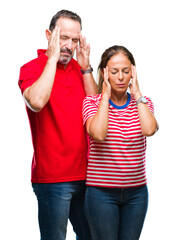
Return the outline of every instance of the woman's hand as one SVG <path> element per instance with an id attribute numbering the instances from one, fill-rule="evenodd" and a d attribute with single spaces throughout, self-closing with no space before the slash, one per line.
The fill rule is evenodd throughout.
<path id="1" fill-rule="evenodd" d="M 111 86 L 108 80 L 108 67 L 106 66 L 107 67 L 103 69 L 103 77 L 104 79 L 102 87 L 102 98 L 107 98 L 109 101 L 109 99 L 111 95 Z"/>
<path id="2" fill-rule="evenodd" d="M 141 92 L 140 91 L 138 82 L 137 77 L 136 67 L 132 65 L 131 64 L 132 78 L 131 82 L 129 86 L 130 90 L 130 92 L 134 97 L 136 101 L 142 96 Z"/>

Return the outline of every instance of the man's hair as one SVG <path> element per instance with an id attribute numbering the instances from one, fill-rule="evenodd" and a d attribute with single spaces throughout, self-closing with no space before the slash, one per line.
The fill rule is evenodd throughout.
<path id="1" fill-rule="evenodd" d="M 63 17 L 64 18 L 68 18 L 79 22 L 81 26 L 81 30 L 82 28 L 82 22 L 80 16 L 79 16 L 75 13 L 71 11 L 66 10 L 62 10 L 58 12 L 52 17 L 49 27 L 49 30 L 52 31 L 54 30 L 52 29 L 54 29 L 59 18 Z"/>

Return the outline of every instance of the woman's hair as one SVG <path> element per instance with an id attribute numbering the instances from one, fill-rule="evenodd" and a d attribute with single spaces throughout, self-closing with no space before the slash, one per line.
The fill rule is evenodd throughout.
<path id="1" fill-rule="evenodd" d="M 103 77 L 103 70 L 107 65 L 108 62 L 111 58 L 112 57 L 120 53 L 124 55 L 130 60 L 131 64 L 133 64 L 135 67 L 135 60 L 131 52 L 126 48 L 122 46 L 119 46 L 115 45 L 111 47 L 110 47 L 104 51 L 104 53 L 102 54 L 100 63 L 98 67 L 98 92 L 101 93 L 102 91 L 102 85 L 104 80 Z"/>
<path id="2" fill-rule="evenodd" d="M 57 22 L 59 18 L 64 17 L 62 18 L 67 18 L 71 19 L 75 21 L 78 21 L 80 24 L 82 30 L 82 22 L 80 16 L 75 13 L 71 11 L 66 10 L 62 10 L 58 12 L 52 17 L 49 27 L 50 32 L 51 31 L 55 28 L 56 24 L 56 22 Z"/>

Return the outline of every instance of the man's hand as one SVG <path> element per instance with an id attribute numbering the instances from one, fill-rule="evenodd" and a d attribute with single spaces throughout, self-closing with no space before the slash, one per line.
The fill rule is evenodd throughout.
<path id="1" fill-rule="evenodd" d="M 53 59 L 57 62 L 56 63 L 59 61 L 60 53 L 60 29 L 57 25 L 54 30 L 52 32 L 50 38 L 48 42 L 48 46 L 47 53 L 49 59 Z"/>
<path id="2" fill-rule="evenodd" d="M 85 70 L 86 70 L 90 68 L 89 58 L 90 50 L 90 45 L 86 43 L 86 38 L 84 37 L 80 34 L 79 44 L 76 49 L 76 55 L 78 63 L 84 71 Z"/>

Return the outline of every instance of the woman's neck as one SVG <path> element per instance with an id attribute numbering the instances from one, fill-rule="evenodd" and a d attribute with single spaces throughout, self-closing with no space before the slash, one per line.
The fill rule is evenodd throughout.
<path id="1" fill-rule="evenodd" d="M 126 92 L 119 94 L 117 92 L 117 94 L 113 92 L 112 91 L 110 99 L 114 104 L 118 106 L 122 106 L 126 104 L 128 97 L 127 96 L 127 92 Z"/>

